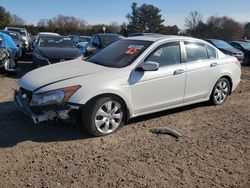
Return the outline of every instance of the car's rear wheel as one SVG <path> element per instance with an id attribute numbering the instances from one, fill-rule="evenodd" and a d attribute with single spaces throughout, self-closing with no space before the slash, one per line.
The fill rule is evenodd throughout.
<path id="1" fill-rule="evenodd" d="M 221 104 L 225 102 L 230 92 L 230 88 L 231 89 L 229 81 L 225 78 L 222 78 L 218 80 L 215 85 L 213 91 L 211 95 L 210 100 L 213 104 L 217 105 Z"/>
<path id="2" fill-rule="evenodd" d="M 124 102 L 120 99 L 116 97 L 103 97 L 92 101 L 86 105 L 83 111 L 83 118 L 82 120 L 84 128 L 90 136 L 102 136 L 107 135 L 113 133 L 119 129 L 124 123 L 126 114 Z"/>

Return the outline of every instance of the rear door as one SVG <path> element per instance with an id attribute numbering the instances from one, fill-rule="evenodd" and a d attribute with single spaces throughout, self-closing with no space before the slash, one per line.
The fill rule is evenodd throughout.
<path id="1" fill-rule="evenodd" d="M 216 81 L 218 73 L 219 73 L 219 65 L 217 57 L 216 50 L 210 46 L 207 45 L 202 43 L 188 42 L 184 42 L 185 49 L 186 55 L 186 66 L 187 72 L 186 85 L 184 99 L 184 103 L 204 99 L 208 97 L 213 86 Z"/>

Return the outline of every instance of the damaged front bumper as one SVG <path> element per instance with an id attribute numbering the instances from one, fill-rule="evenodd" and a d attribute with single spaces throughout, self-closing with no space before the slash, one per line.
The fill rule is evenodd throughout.
<path id="1" fill-rule="evenodd" d="M 77 105 L 66 104 L 60 105 L 56 105 L 42 106 L 32 107 L 32 108 L 28 105 L 29 103 L 27 100 L 27 98 L 23 97 L 27 94 L 23 94 L 21 90 L 17 91 L 18 90 L 15 90 L 14 95 L 14 101 L 16 106 L 19 110 L 20 111 L 32 119 L 35 124 L 37 124 L 44 121 L 53 120 L 57 118 L 60 119 L 66 120 L 70 118 L 69 113 L 72 110 L 81 108 Z"/>

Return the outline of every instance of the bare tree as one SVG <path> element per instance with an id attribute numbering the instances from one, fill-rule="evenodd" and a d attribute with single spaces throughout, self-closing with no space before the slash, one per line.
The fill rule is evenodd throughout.
<path id="1" fill-rule="evenodd" d="M 121 26 L 116 22 L 111 22 L 111 24 L 109 26 L 110 30 L 115 33 L 119 33 L 121 30 Z"/>
<path id="2" fill-rule="evenodd" d="M 15 14 L 11 16 L 11 24 L 14 25 L 26 25 L 27 23 L 25 20 L 17 15 L 15 15 Z"/>
<path id="3" fill-rule="evenodd" d="M 192 11 L 194 12 L 190 12 L 188 16 L 185 19 L 185 28 L 186 26 L 188 30 L 193 31 L 195 30 L 199 23 L 203 21 L 203 16 L 197 11 Z"/>

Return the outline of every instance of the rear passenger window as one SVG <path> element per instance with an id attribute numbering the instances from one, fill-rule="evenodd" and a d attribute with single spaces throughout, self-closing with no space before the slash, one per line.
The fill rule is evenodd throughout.
<path id="1" fill-rule="evenodd" d="M 209 46 L 206 46 L 208 54 L 209 59 L 212 59 L 217 58 L 216 50 L 213 48 Z"/>
<path id="2" fill-rule="evenodd" d="M 185 46 L 187 57 L 187 61 L 195 61 L 199 60 L 208 59 L 208 56 L 206 48 L 203 44 L 193 43 L 185 42 Z"/>
<path id="3" fill-rule="evenodd" d="M 175 64 L 179 64 L 181 61 L 180 47 L 179 43 L 174 43 L 176 42 L 172 43 L 165 44 L 159 47 L 155 50 L 147 57 L 146 61 L 151 61 L 159 63 L 159 66 L 162 67 Z"/>

